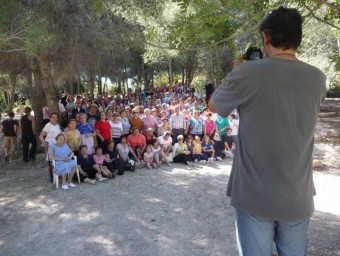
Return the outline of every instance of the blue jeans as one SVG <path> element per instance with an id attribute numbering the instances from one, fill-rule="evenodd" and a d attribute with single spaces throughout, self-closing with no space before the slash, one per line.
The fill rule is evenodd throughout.
<path id="1" fill-rule="evenodd" d="M 251 215 L 236 209 L 235 215 L 236 233 L 239 252 L 240 256 L 272 256 L 272 249 L 273 241 L 275 242 L 277 251 L 279 256 L 305 256 L 307 252 L 307 236 L 309 224 L 309 219 L 297 221 L 276 221 Z"/>

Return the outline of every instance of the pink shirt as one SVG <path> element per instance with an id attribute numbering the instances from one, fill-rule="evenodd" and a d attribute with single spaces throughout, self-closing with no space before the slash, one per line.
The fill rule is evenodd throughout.
<path id="1" fill-rule="evenodd" d="M 148 128 L 152 128 L 154 132 L 156 132 L 158 128 L 158 124 L 156 119 L 152 116 L 148 117 L 144 117 L 142 118 L 143 126 L 143 131 L 145 132 Z"/>
<path id="2" fill-rule="evenodd" d="M 104 163 L 104 155 L 98 155 L 94 154 L 93 157 L 97 165 L 98 165 L 102 166 Z"/>
<path id="3" fill-rule="evenodd" d="M 43 118 L 44 119 L 49 119 L 49 111 L 47 106 L 45 106 L 42 108 Z"/>
<path id="4" fill-rule="evenodd" d="M 205 127 L 206 131 L 206 135 L 207 133 L 208 135 L 212 133 L 210 132 L 212 132 L 214 127 L 215 127 L 215 122 L 212 120 L 208 121 L 206 120 L 205 119 L 204 124 L 206 128 Z"/>

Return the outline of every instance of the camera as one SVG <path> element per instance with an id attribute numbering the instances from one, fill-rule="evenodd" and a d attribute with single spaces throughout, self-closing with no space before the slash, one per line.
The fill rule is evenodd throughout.
<path id="1" fill-rule="evenodd" d="M 262 59 L 262 54 L 263 56 L 261 49 L 256 47 L 249 47 L 247 50 L 245 59 L 248 60 L 257 60 Z"/>

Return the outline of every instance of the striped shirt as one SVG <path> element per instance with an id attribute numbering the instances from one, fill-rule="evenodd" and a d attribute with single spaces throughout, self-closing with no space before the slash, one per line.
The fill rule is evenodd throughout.
<path id="1" fill-rule="evenodd" d="M 112 133 L 112 138 L 120 138 L 123 133 L 123 127 L 121 122 L 119 120 L 118 123 L 114 123 L 113 121 L 109 121 L 111 127 Z"/>
<path id="2" fill-rule="evenodd" d="M 123 119 L 121 118 L 119 119 L 122 124 L 123 128 L 123 134 L 125 135 L 130 133 L 130 123 L 128 118 Z"/>
<path id="3" fill-rule="evenodd" d="M 184 115 L 180 114 L 172 114 L 170 118 L 169 124 L 172 130 L 173 129 L 182 129 L 186 130 L 186 124 L 185 120 Z"/>

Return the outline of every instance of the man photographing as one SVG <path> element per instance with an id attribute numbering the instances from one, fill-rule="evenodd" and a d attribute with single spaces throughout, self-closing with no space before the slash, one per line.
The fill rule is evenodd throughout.
<path id="1" fill-rule="evenodd" d="M 233 70 L 222 85 L 217 88 L 209 102 L 209 108 L 224 117 L 228 116 L 233 109 L 237 108 L 240 116 L 239 133 L 232 170 L 226 194 L 231 198 L 231 204 L 235 209 L 236 233 L 240 256 L 262 256 L 271 255 L 273 240 L 280 256 L 298 256 L 306 255 L 307 236 L 310 217 L 314 210 L 313 197 L 315 193 L 313 181 L 312 164 L 312 155 L 314 140 L 314 132 L 321 103 L 325 96 L 325 76 L 320 70 L 297 59 L 296 51 L 302 40 L 302 16 L 294 9 L 279 7 L 264 18 L 260 26 L 260 31 L 262 36 L 264 53 L 267 58 L 242 63 L 243 56 L 235 61 Z"/>

